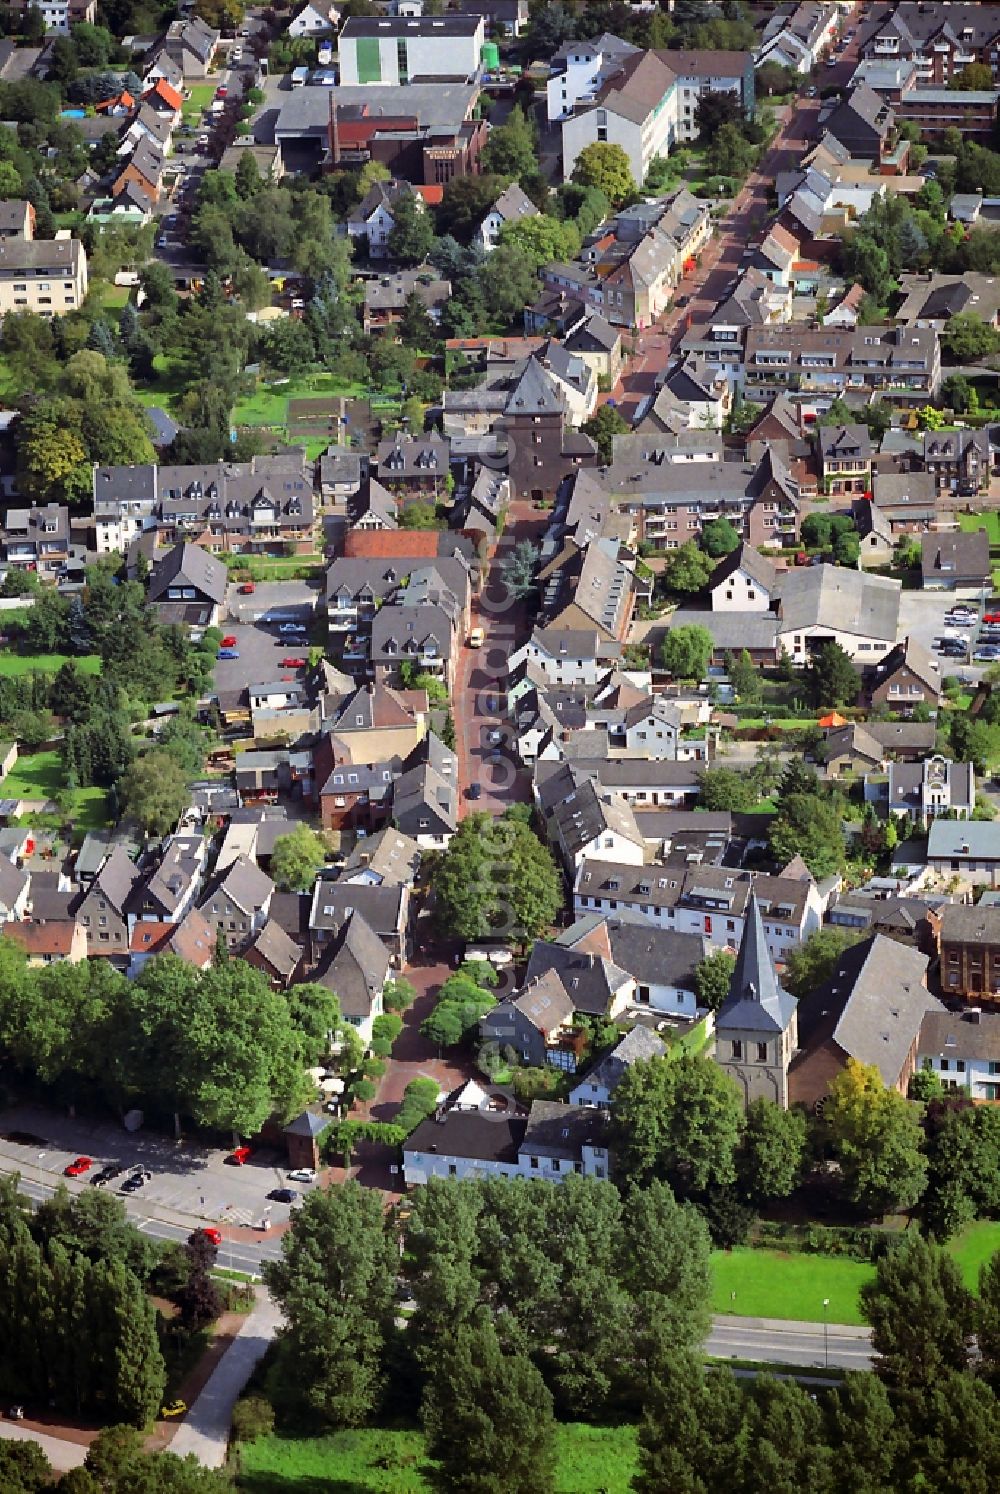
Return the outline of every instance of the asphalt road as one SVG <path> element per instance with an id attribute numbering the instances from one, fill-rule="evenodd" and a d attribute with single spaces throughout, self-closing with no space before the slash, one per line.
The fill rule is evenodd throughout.
<path id="1" fill-rule="evenodd" d="M 730 1358 L 765 1363 L 777 1363 L 803 1368 L 837 1368 L 847 1370 L 869 1370 L 873 1366 L 869 1328 L 832 1324 L 807 1323 L 776 1319 L 748 1318 L 721 1315 L 714 1318 L 712 1329 L 705 1343 L 705 1353 L 722 1361 Z"/>

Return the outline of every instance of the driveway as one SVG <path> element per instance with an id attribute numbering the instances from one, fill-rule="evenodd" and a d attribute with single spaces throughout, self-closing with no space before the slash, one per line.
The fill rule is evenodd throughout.
<path id="1" fill-rule="evenodd" d="M 310 623 L 316 611 L 320 592 L 319 586 L 303 580 L 290 580 L 271 582 L 256 582 L 253 593 L 245 593 L 240 590 L 240 583 L 233 582 L 228 585 L 225 600 L 226 612 L 235 622 L 251 624 L 268 617 L 281 621 L 293 621 Z"/>
<path id="2" fill-rule="evenodd" d="M 943 615 L 957 602 L 967 599 L 947 592 L 902 591 L 899 618 L 899 638 L 910 636 L 931 652 L 941 665 L 943 677 L 953 673 L 977 681 L 982 675 L 985 666 L 950 658 L 934 650 L 934 640 L 944 635 L 947 625 Z M 975 647 L 976 629 L 955 630 Z"/>

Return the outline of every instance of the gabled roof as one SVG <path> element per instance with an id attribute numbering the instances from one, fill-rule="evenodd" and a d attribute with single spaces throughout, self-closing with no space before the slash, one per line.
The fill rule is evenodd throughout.
<path id="1" fill-rule="evenodd" d="M 232 862 L 221 875 L 215 877 L 206 889 L 199 903 L 203 911 L 215 895 L 224 894 L 243 911 L 250 914 L 264 907 L 274 890 L 274 885 L 270 878 L 248 857 L 241 855 Z"/>
<path id="2" fill-rule="evenodd" d="M 640 1024 L 626 1034 L 612 1050 L 604 1055 L 584 1077 L 587 1082 L 603 1086 L 612 1095 L 627 1071 L 636 1062 L 644 1062 L 666 1055 L 666 1046 L 659 1036 Z"/>
<path id="3" fill-rule="evenodd" d="M 301 950 L 286 932 L 273 918 L 269 918 L 250 947 L 254 952 L 280 976 L 286 980 L 290 979 L 302 957 Z"/>
<path id="4" fill-rule="evenodd" d="M 132 892 L 141 875 L 123 847 L 114 846 L 104 861 L 88 892 L 96 890 L 105 897 L 112 908 L 119 913 L 123 911 Z"/>
<path id="5" fill-rule="evenodd" d="M 553 386 L 552 381 L 535 358 L 527 358 L 519 378 L 508 396 L 503 413 L 514 417 L 537 414 L 558 414 L 562 412 L 562 406 Z"/>
<path id="6" fill-rule="evenodd" d="M 727 998 L 717 1013 L 716 1030 L 720 1032 L 729 1029 L 777 1033 L 786 1030 L 795 1012 L 796 1000 L 779 984 L 764 932 L 763 924 L 755 893 L 751 892 L 748 904 L 744 931 Z"/>
<path id="7" fill-rule="evenodd" d="M 371 1016 L 372 1008 L 388 977 L 390 965 L 388 953 L 382 941 L 359 912 L 355 910 L 349 915 L 312 978 L 337 993 L 344 1016 L 365 1019 Z"/>
<path id="8" fill-rule="evenodd" d="M 155 564 L 149 583 L 148 598 L 151 603 L 165 598 L 170 586 L 180 583 L 193 587 L 218 605 L 224 600 L 228 576 L 225 565 L 215 556 L 201 546 L 179 543 L 171 548 L 162 559 Z"/>
<path id="9" fill-rule="evenodd" d="M 775 563 L 745 542 L 742 543 L 722 559 L 712 574 L 708 583 L 709 589 L 714 589 L 739 571 L 744 573 L 770 595 L 776 593 L 778 573 Z"/>

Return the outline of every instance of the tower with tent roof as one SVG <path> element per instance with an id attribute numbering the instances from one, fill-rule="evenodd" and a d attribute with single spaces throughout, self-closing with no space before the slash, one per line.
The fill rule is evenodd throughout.
<path id="1" fill-rule="evenodd" d="M 738 1084 L 745 1106 L 763 1097 L 788 1108 L 788 1068 L 797 1045 L 797 1000 L 780 986 L 766 938 L 760 906 L 753 891 L 749 900 L 744 931 L 727 998 L 716 1015 L 716 1062 Z"/>

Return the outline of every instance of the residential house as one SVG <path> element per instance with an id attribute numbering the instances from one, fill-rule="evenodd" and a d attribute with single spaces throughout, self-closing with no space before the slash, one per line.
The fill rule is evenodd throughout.
<path id="1" fill-rule="evenodd" d="M 426 673 L 440 679 L 451 689 L 464 627 L 462 604 L 431 568 L 411 573 L 406 587 L 395 593 L 386 605 L 379 609 L 372 620 L 367 649 L 367 668 L 379 683 L 393 684 L 400 680 L 400 668 L 405 662 L 419 673 Z"/>
<path id="2" fill-rule="evenodd" d="M 839 103 L 825 122 L 826 131 L 849 151 L 852 158 L 870 161 L 882 166 L 891 161 L 896 144 L 895 114 L 891 106 L 866 84 L 861 84 Z M 900 164 L 905 167 L 905 151 Z"/>
<path id="3" fill-rule="evenodd" d="M 931 532 L 921 536 L 921 569 L 922 585 L 925 590 L 974 591 L 979 592 L 992 587 L 992 573 L 989 535 L 985 527 L 972 531 Z"/>
<path id="4" fill-rule="evenodd" d="M 609 1176 L 610 1161 L 604 1114 L 595 1108 L 568 1106 L 554 1102 L 533 1100 L 527 1119 L 510 1111 L 505 1116 L 490 1112 L 485 1097 L 482 1106 L 468 1109 L 457 1103 L 421 1123 L 405 1142 L 403 1149 L 403 1176 L 407 1187 L 425 1183 L 432 1177 L 474 1178 L 507 1177 L 541 1178 L 557 1184 L 576 1174 L 603 1179 Z"/>
<path id="5" fill-rule="evenodd" d="M 348 1023 L 357 1030 L 366 1047 L 371 1043 L 374 1019 L 383 1013 L 383 990 L 390 973 L 390 956 L 381 938 L 370 926 L 361 912 L 355 909 L 346 916 L 333 939 L 327 946 L 311 978 L 318 983 L 326 986 L 338 996 L 342 1014 Z"/>
<path id="6" fill-rule="evenodd" d="M 178 542 L 154 565 L 149 579 L 148 600 L 162 624 L 178 623 L 189 628 L 203 629 L 214 625 L 220 616 L 228 579 L 226 567 L 213 555 L 199 545 Z"/>
<path id="7" fill-rule="evenodd" d="M 117 154 L 120 158 L 130 155 L 141 142 L 146 142 L 164 158 L 171 154 L 173 122 L 169 116 L 158 111 L 146 102 L 142 102 L 122 135 Z"/>
<path id="8" fill-rule="evenodd" d="M 776 14 L 768 21 L 755 60 L 758 67 L 765 62 L 772 62 L 807 76 L 830 49 L 838 36 L 840 21 L 840 6 L 827 0 L 803 0 L 789 15 L 783 12 Z"/>
<path id="9" fill-rule="evenodd" d="M 318 3 L 307 3 L 288 24 L 287 33 L 291 38 L 306 38 L 316 36 L 330 36 L 335 34 L 340 22 L 340 13 L 335 6 L 326 4 L 324 0 L 318 0 Z"/>
<path id="10" fill-rule="evenodd" d="M 606 638 L 595 628 L 568 629 L 535 626 L 527 643 L 509 655 L 508 666 L 512 677 L 523 663 L 530 663 L 553 685 L 595 684 L 622 658 L 622 646 L 619 641 Z"/>
<path id="11" fill-rule="evenodd" d="M 115 198 L 130 185 L 146 198 L 152 209 L 158 205 L 163 188 L 164 159 L 162 154 L 146 137 L 135 144 L 129 156 L 122 159 L 122 164 L 110 180 L 110 195 Z"/>
<path id="12" fill-rule="evenodd" d="M 848 494 L 861 494 L 870 490 L 873 454 L 871 438 L 867 425 L 853 424 L 846 426 L 820 426 L 818 433 L 818 445 L 823 492 L 829 496 L 842 496 Z"/>
<path id="13" fill-rule="evenodd" d="M 649 1062 L 653 1059 L 665 1057 L 667 1050 L 664 1041 L 654 1032 L 640 1025 L 628 1031 L 615 1047 L 601 1057 L 570 1089 L 567 1097 L 569 1105 L 595 1107 L 601 1110 L 608 1110 L 615 1092 L 623 1077 L 636 1062 Z"/>
<path id="14" fill-rule="evenodd" d="M 217 948 L 216 933 L 198 909 L 191 907 L 178 922 L 143 919 L 133 922 L 129 947 L 127 973 L 132 980 L 155 955 L 171 954 L 200 970 L 207 970 L 215 959 Z"/>
<path id="15" fill-rule="evenodd" d="M 38 505 L 25 509 L 8 509 L 4 516 L 3 533 L 0 542 L 6 567 L 14 571 L 31 571 L 44 581 L 55 581 L 66 568 L 70 550 L 70 522 L 68 508 L 51 502 L 43 506 Z"/>
<path id="16" fill-rule="evenodd" d="M 911 62 L 915 65 L 920 88 L 946 88 L 955 74 L 973 61 L 991 67 L 995 79 L 1000 80 L 997 52 L 997 37 L 1000 33 L 1000 5 L 985 3 L 963 3 L 957 0 L 944 6 L 927 4 L 924 0 L 903 0 L 898 4 L 886 9 L 873 29 L 867 30 L 862 42 L 862 55 L 867 58 Z"/>
<path id="17" fill-rule="evenodd" d="M 36 0 L 14 0 L 10 7 L 14 15 L 34 9 L 40 13 L 47 36 L 69 36 L 72 26 L 82 23 L 94 24 L 96 14 L 96 0 Z"/>
<path id="18" fill-rule="evenodd" d="M 7 237 L 0 239 L 0 317 L 9 313 L 33 312 L 46 320 L 79 309 L 85 300 L 88 286 L 88 264 L 83 243 L 67 234 L 50 240 L 43 239 Z"/>
<path id="19" fill-rule="evenodd" d="M 451 283 L 434 275 L 426 269 L 400 271 L 364 281 L 362 307 L 363 327 L 367 336 L 401 324 L 406 305 L 412 295 L 420 303 L 435 322 L 452 294 Z"/>
<path id="20" fill-rule="evenodd" d="M 789 1101 L 813 1109 L 828 1095 L 832 1081 L 843 1071 L 849 1059 L 877 1068 L 883 1083 L 905 1095 L 916 1064 L 919 1035 L 927 1011 L 944 1011 L 941 1003 L 926 990 L 927 955 L 877 933 L 844 951 L 828 981 L 802 998 L 798 1007 L 799 1048 L 788 1072 Z"/>
<path id="21" fill-rule="evenodd" d="M 426 692 L 397 691 L 379 680 L 361 686 L 336 707 L 325 724 L 330 733 L 347 747 L 353 762 L 380 762 L 407 757 L 426 731 Z"/>
<path id="22" fill-rule="evenodd" d="M 1000 1101 L 1000 1013 L 971 1008 L 959 1014 L 942 1011 L 930 1011 L 924 1017 L 918 1040 L 917 1067 L 937 1073 L 945 1090 L 952 1095 L 967 1095 L 973 1102 Z"/>
<path id="23" fill-rule="evenodd" d="M 445 15 L 412 17 L 378 15 L 369 17 L 352 16 L 344 24 L 337 39 L 341 83 L 348 86 L 380 85 L 394 87 L 423 83 L 474 80 L 479 69 L 486 24 L 482 16 L 449 12 Z"/>
<path id="24" fill-rule="evenodd" d="M 908 636 L 880 661 L 872 674 L 870 688 L 870 699 L 873 706 L 887 706 L 892 710 L 905 715 L 910 714 L 917 705 L 927 705 L 932 712 L 937 710 L 941 689 L 941 669 L 939 661 L 913 637 Z"/>
<path id="25" fill-rule="evenodd" d="M 14 239 L 26 241 L 30 241 L 34 238 L 35 220 L 35 210 L 31 203 L 22 199 L 10 199 L 0 204 L 0 240 Z"/>
<path id="26" fill-rule="evenodd" d="M 528 0 L 460 0 L 455 7 L 460 13 L 483 16 L 492 34 L 514 38 L 518 37 L 527 26 L 529 17 Z"/>
<path id="27" fill-rule="evenodd" d="M 921 532 L 938 518 L 938 482 L 934 474 L 928 471 L 882 472 L 876 470 L 873 474 L 873 500 L 870 506 L 878 511 L 878 518 L 872 517 L 871 524 L 878 524 L 887 539 L 891 535 L 894 545 L 900 534 Z M 860 534 L 868 533 L 865 521 L 859 521 L 858 511 L 859 505 L 854 505 L 854 511 Z"/>
<path id="28" fill-rule="evenodd" d="M 801 321 L 748 327 L 745 334 L 744 381 L 746 396 L 755 400 L 768 399 L 781 392 L 818 408 L 827 408 L 835 398 L 869 398 L 875 393 L 898 405 L 920 406 L 937 393 L 941 377 L 940 350 L 936 332 L 931 328 L 857 326 L 853 328 L 811 327 Z"/>
<path id="29" fill-rule="evenodd" d="M 921 763 L 889 762 L 887 772 L 887 806 L 890 813 L 909 816 L 919 826 L 926 826 L 940 815 L 959 820 L 969 820 L 975 808 L 975 775 L 973 765 L 967 762 L 955 762 L 939 754 L 934 754 Z"/>
<path id="30" fill-rule="evenodd" d="M 449 488 L 451 441 L 434 434 L 413 433 L 406 435 L 400 432 L 393 437 L 380 442 L 376 449 L 375 458 L 379 479 L 395 497 L 428 501 L 442 500 Z"/>
<path id="31" fill-rule="evenodd" d="M 753 890 L 763 917 L 765 937 L 774 959 L 780 963 L 820 925 L 831 888 L 819 888 L 810 877 L 756 875 L 723 866 L 675 866 L 657 861 L 627 864 L 622 860 L 594 858 L 583 859 L 574 880 L 574 914 L 578 918 L 594 912 L 616 916 L 638 916 L 661 928 L 702 936 L 713 949 L 737 949 L 743 937 L 750 894 Z"/>
<path id="32" fill-rule="evenodd" d="M 923 439 L 923 466 L 926 473 L 933 475 L 940 491 L 951 491 L 963 496 L 975 496 L 989 484 L 991 461 L 989 437 L 987 431 L 966 429 L 946 432 L 925 432 Z"/>
<path id="33" fill-rule="evenodd" d="M 142 95 L 143 103 L 156 113 L 165 117 L 174 125 L 180 122 L 183 106 L 183 94 L 163 78 L 158 78 Z M 122 94 L 123 98 L 130 97 Z"/>
<path id="34" fill-rule="evenodd" d="M 797 535 L 799 520 L 798 487 L 775 444 L 748 461 L 671 460 L 659 437 L 648 438 L 639 459 L 614 460 L 610 468 L 598 475 L 599 485 L 613 495 L 615 508 L 634 517 L 639 539 L 669 550 L 699 536 L 704 522 L 721 517 L 728 518 L 749 546 L 781 544 Z"/>
<path id="35" fill-rule="evenodd" d="M 546 815 L 546 831 L 571 876 L 590 857 L 625 866 L 641 866 L 645 858 L 645 841 L 632 809 L 623 797 L 602 789 L 589 779 L 550 808 Z"/>
<path id="36" fill-rule="evenodd" d="M 137 885 L 141 880 L 140 872 L 122 847 L 116 845 L 106 856 L 93 880 L 86 884 L 71 907 L 72 914 L 86 933 L 88 956 L 113 956 L 124 960 L 128 956 L 130 937 L 128 909 Z"/>
<path id="37" fill-rule="evenodd" d="M 1000 277 L 970 271 L 962 275 L 947 275 L 936 272 L 900 276 L 900 293 L 904 298 L 892 318 L 898 324 L 932 327 L 940 333 L 952 316 L 971 315 L 996 329 L 1000 327 Z"/>
<path id="38" fill-rule="evenodd" d="M 639 58 L 640 49 L 609 32 L 591 40 L 580 39 L 566 42 L 550 58 L 547 85 L 547 119 L 552 123 L 571 117 L 577 106 L 589 102 L 599 93 L 608 78 L 614 77 L 626 60 Z"/>
<path id="39" fill-rule="evenodd" d="M 636 1008 L 666 1015 L 693 1018 L 699 1014 L 695 983 L 695 968 L 709 949 L 702 935 L 655 927 L 646 920 L 625 915 L 606 915 L 590 913 L 578 919 L 557 937 L 555 944 L 607 962 L 628 974 L 635 983 L 628 997 Z"/>
<path id="40" fill-rule="evenodd" d="M 583 548 L 568 540 L 559 553 L 539 572 L 538 581 L 542 591 L 540 612 L 546 627 L 563 632 L 577 632 L 593 627 L 602 638 L 624 642 L 631 621 L 635 592 L 635 561 L 612 540 L 596 539 Z"/>
<path id="41" fill-rule="evenodd" d="M 240 856 L 214 877 L 205 890 L 199 904 L 201 912 L 217 934 L 221 934 L 230 950 L 241 951 L 266 924 L 274 883 L 247 856 Z"/>
<path id="42" fill-rule="evenodd" d="M 4 925 L 25 918 L 29 901 L 31 880 L 29 872 L 5 855 L 0 854 L 0 924 Z"/>
<path id="43" fill-rule="evenodd" d="M 184 77 L 198 78 L 207 76 L 215 59 L 220 39 L 220 32 L 210 26 L 198 16 L 175 20 L 169 25 L 161 48 L 181 70 Z"/>
<path id="44" fill-rule="evenodd" d="M 863 569 L 890 567 L 894 559 L 897 540 L 893 531 L 891 519 L 878 503 L 866 494 L 853 500 L 851 510 L 860 540 L 859 563 Z"/>
<path id="45" fill-rule="evenodd" d="M 488 253 L 497 247 L 503 227 L 538 215 L 540 211 L 515 180 L 505 188 L 490 208 L 475 235 L 475 241 Z"/>
<path id="46" fill-rule="evenodd" d="M 523 990 L 516 996 L 501 1001 L 480 1020 L 480 1037 L 482 1042 L 495 1045 L 501 1055 L 507 1047 L 513 1050 L 519 1063 L 533 1067 L 545 1067 L 548 1063 L 574 1073 L 578 1054 L 586 1042 L 584 1030 L 573 1026 L 574 1004 L 556 970 L 548 970 L 526 982 Z"/>
<path id="47" fill-rule="evenodd" d="M 992 1003 L 1000 999 L 1000 906 L 984 900 L 977 904 L 947 903 L 939 911 L 936 922 L 936 940 L 940 963 L 940 985 L 945 998 L 963 998 Z"/>
<path id="48" fill-rule="evenodd" d="M 458 795 L 458 759 L 435 738 L 425 738 L 417 752 L 423 753 L 428 743 L 435 743 L 434 760 L 415 764 L 396 776 L 392 790 L 392 816 L 394 825 L 422 849 L 445 849 L 458 827 L 459 810 Z"/>
<path id="49" fill-rule="evenodd" d="M 313 887 L 308 920 L 308 940 L 312 961 L 320 963 L 325 951 L 336 939 L 346 922 L 357 912 L 383 943 L 395 969 L 400 970 L 410 955 L 410 887 L 408 883 L 386 879 L 376 883 L 364 876 L 334 878 L 322 870 Z"/>
<path id="50" fill-rule="evenodd" d="M 79 963 L 88 957 L 87 935 L 82 925 L 72 918 L 41 921 L 25 919 L 8 923 L 3 928 L 4 938 L 12 941 L 23 951 L 28 968 L 39 968 L 57 962 Z"/>
<path id="51" fill-rule="evenodd" d="M 743 542 L 720 561 L 709 582 L 712 610 L 726 612 L 769 612 L 777 601 L 779 592 L 778 571 L 773 561 L 761 554 L 751 545 Z"/>
<path id="52" fill-rule="evenodd" d="M 176 834 L 164 841 L 159 857 L 142 882 L 136 885 L 130 899 L 128 911 L 136 920 L 179 924 L 192 907 L 201 884 L 207 860 L 207 847 L 203 835 Z"/>
<path id="53" fill-rule="evenodd" d="M 830 640 L 837 642 L 857 664 L 876 663 L 894 648 L 898 635 L 901 584 L 897 581 L 827 564 L 785 572 L 779 582 L 778 641 L 795 663 L 806 664 L 817 649 Z"/>
<path id="54" fill-rule="evenodd" d="M 787 1109 L 789 1104 L 788 1075 L 792 1056 L 798 1045 L 797 1001 L 779 985 L 757 898 L 751 889 L 746 909 L 744 929 L 727 997 L 715 1016 L 715 1061 L 740 1089 L 745 1108 L 757 1099 L 766 1099 Z"/>
<path id="55" fill-rule="evenodd" d="M 349 215 L 346 222 L 348 236 L 355 241 L 364 241 L 369 258 L 381 259 L 389 256 L 388 242 L 395 222 L 392 210 L 402 198 L 412 200 L 419 211 L 425 210 L 422 201 L 409 182 L 394 179 L 387 182 L 378 182 L 373 185 L 362 201 Z"/>

